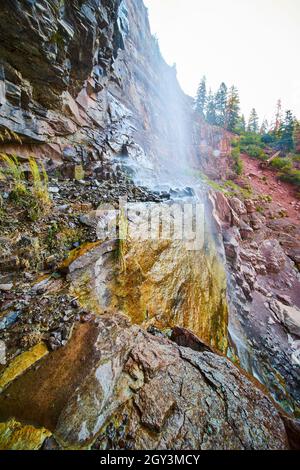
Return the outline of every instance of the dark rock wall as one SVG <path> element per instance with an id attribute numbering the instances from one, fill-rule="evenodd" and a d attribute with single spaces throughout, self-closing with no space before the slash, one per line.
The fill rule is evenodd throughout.
<path id="1" fill-rule="evenodd" d="M 76 102 L 79 91 L 85 91 L 95 99 L 102 103 L 103 98 L 97 95 L 102 90 L 112 74 L 112 64 L 119 46 L 123 45 L 122 38 L 118 23 L 118 13 L 119 1 L 114 0 L 109 2 L 91 1 L 86 2 L 76 1 L 72 2 L 52 1 L 3 1 L 0 14 L 1 32 L 0 56 L 1 60 L 1 95 L 0 122 L 4 138 L 2 142 L 9 145 L 17 143 L 14 135 L 3 132 L 6 128 L 18 134 L 24 143 L 35 144 L 46 144 L 60 155 L 66 142 L 78 144 L 80 139 L 78 133 L 83 126 L 93 127 L 92 119 L 88 116 L 87 111 Z M 43 154 L 44 147 L 34 146 L 38 154 Z M 102 128 L 105 121 L 98 118 L 98 128 Z M 18 149 L 18 153 L 26 153 L 26 146 Z M 103 111 L 107 112 L 107 106 L 102 106 Z"/>
<path id="2" fill-rule="evenodd" d="M 131 326 L 123 315 L 103 315 L 97 324 L 90 322 L 78 326 L 65 349 L 48 354 L 40 362 L 37 368 L 33 367 L 6 388 L 0 399 L 0 419 L 14 417 L 22 422 L 33 422 L 50 430 L 59 444 L 66 449 L 92 448 L 97 449 L 167 449 L 195 450 L 262 449 L 276 450 L 289 448 L 283 422 L 274 406 L 255 381 L 251 381 L 225 358 L 208 351 L 200 352 L 176 344 L 161 336 L 156 337 L 135 326 Z M 0 448 L 12 425 L 9 420 L 0 432 Z M 31 438 L 27 431 L 27 442 Z M 86 360 L 82 361 L 83 354 Z"/>
<path id="3" fill-rule="evenodd" d="M 102 162 L 125 151 L 143 166 L 165 162 L 167 166 L 176 162 L 180 167 L 184 160 L 196 162 L 202 153 L 203 159 L 213 148 L 226 147 L 227 141 L 222 132 L 217 135 L 194 119 L 191 99 L 182 92 L 177 81 L 175 68 L 167 65 L 161 56 L 158 46 L 150 31 L 147 13 L 142 0 L 80 1 L 30 1 L 4 0 L 1 5 L 0 18 L 0 118 L 1 150 L 22 155 L 32 154 L 59 162 L 63 159 L 81 161 L 87 168 L 101 166 Z"/>

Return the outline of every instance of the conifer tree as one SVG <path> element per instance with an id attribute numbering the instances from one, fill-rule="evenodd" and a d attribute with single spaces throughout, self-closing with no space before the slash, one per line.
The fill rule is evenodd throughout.
<path id="1" fill-rule="evenodd" d="M 257 113 L 255 109 L 256 108 L 252 108 L 249 118 L 247 129 L 248 132 L 258 133 L 258 121 L 259 121 Z"/>
<path id="2" fill-rule="evenodd" d="M 242 130 L 244 130 L 245 132 L 246 128 L 246 122 L 244 114 L 243 114 L 241 118 L 241 124 Z"/>
<path id="3" fill-rule="evenodd" d="M 216 120 L 216 124 L 222 127 L 226 126 L 225 125 L 226 114 L 227 102 L 227 98 L 228 92 L 226 84 L 222 82 L 215 96 L 215 100 Z"/>
<path id="4" fill-rule="evenodd" d="M 294 131 L 293 138 L 295 150 L 295 152 L 300 154 L 300 121 L 295 120 L 294 125 Z"/>
<path id="5" fill-rule="evenodd" d="M 247 131 L 246 130 L 246 122 L 244 114 L 243 113 L 239 120 L 239 129 L 243 132 Z"/>
<path id="6" fill-rule="evenodd" d="M 282 112 L 282 104 L 280 98 L 277 102 L 276 106 L 275 121 L 275 132 L 279 132 L 280 129 L 282 124 L 283 119 Z"/>
<path id="7" fill-rule="evenodd" d="M 207 100 L 206 82 L 206 78 L 204 75 L 198 87 L 196 98 L 195 101 L 195 108 L 198 113 L 202 116 L 204 116 L 204 112 Z"/>
<path id="8" fill-rule="evenodd" d="M 216 111 L 215 98 L 213 94 L 211 89 L 210 88 L 209 93 L 207 98 L 206 111 L 206 121 L 210 124 L 215 125 L 216 123 Z"/>
<path id="9" fill-rule="evenodd" d="M 280 130 L 282 123 L 282 106 L 280 98 L 277 102 L 276 106 L 275 119 L 273 131 L 276 134 L 278 134 Z"/>
<path id="10" fill-rule="evenodd" d="M 246 129 L 246 126 L 245 119 L 244 115 L 238 117 L 237 123 L 235 127 L 235 131 L 239 134 L 244 133 Z"/>
<path id="11" fill-rule="evenodd" d="M 268 133 L 269 125 L 267 120 L 265 118 L 262 122 L 259 133 L 262 135 L 264 135 Z"/>
<path id="12" fill-rule="evenodd" d="M 284 120 L 281 125 L 281 127 L 279 131 L 280 136 L 279 147 L 281 149 L 284 151 L 289 152 L 293 150 L 294 148 L 294 137 L 295 121 L 296 121 L 291 111 L 287 110 L 285 114 L 285 116 Z"/>
<path id="13" fill-rule="evenodd" d="M 239 114 L 240 108 L 239 106 L 240 102 L 237 88 L 234 86 L 232 86 L 229 91 L 226 110 L 225 127 L 227 129 L 233 132 L 235 131 L 239 118 Z"/>

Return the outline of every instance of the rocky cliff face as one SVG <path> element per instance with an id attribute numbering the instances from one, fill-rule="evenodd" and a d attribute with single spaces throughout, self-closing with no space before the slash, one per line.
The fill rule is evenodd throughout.
<path id="1" fill-rule="evenodd" d="M 38 423 L 45 447 L 56 446 L 72 448 L 119 449 L 288 449 L 283 423 L 268 398 L 235 367 L 223 357 L 215 355 L 198 342 L 194 341 L 195 350 L 182 346 L 178 346 L 161 335 L 156 337 L 135 326 L 130 326 L 127 319 L 119 315 L 101 317 L 98 321 L 84 324 L 77 329 L 67 347 L 40 360 L 39 367 L 29 370 L 9 386 L 0 400 L 0 416 L 10 417 L 12 413 L 18 421 Z M 20 446 L 32 441 L 29 432 L 14 433 L 15 422 L 8 421 L 2 435 L 2 445 Z M 87 358 L 84 364 L 80 359 L 83 355 Z M 34 438 L 37 432 L 34 428 L 31 432 Z"/>
<path id="2" fill-rule="evenodd" d="M 21 155 L 34 154 L 43 158 L 50 158 L 49 165 L 58 164 L 82 163 L 86 170 L 97 167 L 101 169 L 106 161 L 117 155 L 129 155 L 148 169 L 155 162 L 156 167 L 163 162 L 181 165 L 182 160 L 195 161 L 200 146 L 210 141 L 212 146 L 218 147 L 223 135 L 209 132 L 205 127 L 196 129 L 190 111 L 191 100 L 183 94 L 177 82 L 175 69 L 166 65 L 151 34 L 146 10 L 141 0 L 122 2 L 116 0 L 107 2 L 91 1 L 73 3 L 54 1 L 30 2 L 6 1 L 1 11 L 1 30 L 0 121 L 3 150 L 14 151 Z M 24 143 L 20 147 L 19 138 Z"/>
<path id="3" fill-rule="evenodd" d="M 183 94 L 177 82 L 175 69 L 165 63 L 150 32 L 147 13 L 142 1 L 112 2 L 105 3 L 97 1 L 71 4 L 56 2 L 31 2 L 23 9 L 19 3 L 8 3 L 2 12 L 1 22 L 7 25 L 3 30 L 2 103 L 0 110 L 0 124 L 3 128 L 2 152 L 16 152 L 21 158 L 32 153 L 44 160 L 49 173 L 60 178 L 73 177 L 79 166 L 87 174 L 111 181 L 115 187 L 121 186 L 120 173 L 125 169 L 136 182 L 158 184 L 165 181 L 179 184 L 189 164 L 197 164 L 197 156 L 204 144 L 212 151 L 227 140 L 221 133 L 209 133 L 209 129 L 193 118 L 191 99 Z M 155 248 L 152 243 L 138 245 L 127 255 L 134 260 L 148 256 L 148 268 L 140 259 L 140 269 L 131 262 L 131 273 L 126 273 L 126 283 L 120 279 L 117 296 L 132 318 L 140 323 L 146 318 L 157 319 L 160 325 L 179 323 L 190 327 L 224 352 L 227 346 L 227 311 L 225 270 L 222 266 L 223 247 L 215 248 L 207 233 L 207 242 L 211 247 L 210 260 L 202 251 L 197 262 L 191 258 L 192 264 L 188 273 L 185 264 L 186 250 L 177 246 Z M 12 53 L 11 48 L 21 30 L 25 30 L 21 46 Z M 166 281 L 161 287 L 149 269 L 159 271 Z M 80 282 L 74 286 L 76 293 L 91 272 L 81 273 Z M 107 309 L 108 305 L 100 302 L 100 310 Z M 168 303 L 162 289 L 163 285 L 168 294 Z M 27 89 L 28 100 L 25 107 L 24 98 Z M 136 284 L 134 296 L 130 284 Z M 26 57 L 33 61 L 29 68 Z M 12 26 L 12 21 L 18 25 L 18 29 Z"/>
<path id="4" fill-rule="evenodd" d="M 271 203 L 272 209 L 269 217 L 267 208 L 271 205 L 266 203 L 265 216 L 257 214 L 256 206 L 262 203 L 257 200 L 242 201 L 234 196 L 228 200 L 220 193 L 215 193 L 212 197 L 214 206 L 221 223 L 228 266 L 230 310 L 229 331 L 232 357 L 237 356 L 241 365 L 268 387 L 278 402 L 290 413 L 298 415 L 299 405 L 299 363 L 297 357 L 299 338 L 300 315 L 299 304 L 299 274 L 295 260 L 295 250 L 299 243 L 299 235 L 297 227 L 288 219 L 274 216 L 276 206 Z M 290 244 L 284 242 L 289 238 Z"/>
<path id="5" fill-rule="evenodd" d="M 0 116 L 1 152 L 17 154 L 22 162 L 32 153 L 45 163 L 52 187 L 52 212 L 38 222 L 16 226 L 24 235 L 9 239 L 9 233 L 15 222 L 4 230 L 5 255 L 0 259 L 3 293 L 15 287 L 15 300 L 10 292 L 3 294 L 0 331 L 7 350 L 7 359 L 0 370 L 0 444 L 4 448 L 49 448 L 53 447 L 72 448 L 285 448 L 289 446 L 282 417 L 264 390 L 220 353 L 226 354 L 228 343 L 228 303 L 224 240 L 228 262 L 230 314 L 230 352 L 235 360 L 240 357 L 241 365 L 272 389 L 279 367 L 288 389 L 288 411 L 294 411 L 298 392 L 293 392 L 296 376 L 289 378 L 290 360 L 273 359 L 270 345 L 267 361 L 258 357 L 258 351 L 267 352 L 262 336 L 254 354 L 248 343 L 254 322 L 241 329 L 251 299 L 254 273 L 245 261 L 253 254 L 253 246 L 240 248 L 240 237 L 248 233 L 248 213 L 240 201 L 229 201 L 219 193 L 208 196 L 202 182 L 193 189 L 184 187 L 192 181 L 188 171 L 195 167 L 220 180 L 228 169 L 227 155 L 230 148 L 230 136 L 219 129 L 212 129 L 193 115 L 190 98 L 184 95 L 177 82 L 175 69 L 165 63 L 150 32 L 146 10 L 141 0 L 33 1 L 23 2 L 13 0 L 4 2 L 0 15 Z M 180 242 L 152 241 L 121 244 L 119 240 L 102 241 L 95 236 L 95 222 L 109 222 L 110 210 L 95 211 L 99 204 L 110 201 L 112 213 L 121 194 L 138 203 L 205 201 L 208 222 L 202 250 L 189 252 Z M 65 260 L 60 259 L 61 240 L 74 240 L 74 233 L 83 243 L 76 241 Z M 258 372 L 253 363 L 275 368 L 272 377 Z M 286 277 L 296 279 L 293 265 L 286 264 Z M 266 244 L 260 247 L 266 258 L 270 246 Z M 32 258 L 37 258 L 39 268 L 32 268 Z M 21 280 L 19 270 L 30 269 Z M 47 255 L 36 254 L 47 245 Z M 256 359 L 247 362 L 248 353 Z M 279 322 L 287 317 L 281 312 Z M 294 422 L 285 427 L 295 429 Z M 46 228 L 47 234 L 37 237 Z M 282 350 L 285 340 L 278 347 Z"/>

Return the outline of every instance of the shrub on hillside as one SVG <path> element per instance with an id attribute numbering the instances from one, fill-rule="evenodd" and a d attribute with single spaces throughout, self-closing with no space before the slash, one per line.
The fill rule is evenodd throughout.
<path id="1" fill-rule="evenodd" d="M 242 148 L 241 149 L 241 150 L 249 155 L 249 156 L 263 160 L 266 159 L 266 155 L 262 148 L 257 145 L 251 144 L 249 145 L 247 145 Z"/>
<path id="2" fill-rule="evenodd" d="M 291 170 L 292 168 L 292 164 L 291 160 L 287 158 L 282 158 L 278 157 L 271 161 L 271 166 L 276 169 L 279 170 Z"/>
<path id="3" fill-rule="evenodd" d="M 290 154 L 289 156 L 292 160 L 294 162 L 298 162 L 296 163 L 300 162 L 300 154 Z"/>
<path id="4" fill-rule="evenodd" d="M 276 137 L 273 135 L 268 133 L 268 134 L 263 135 L 261 138 L 261 140 L 264 145 L 271 146 L 275 146 L 276 142 Z"/>
<path id="5" fill-rule="evenodd" d="M 30 220 L 35 221 L 42 215 L 47 213 L 51 205 L 51 201 L 48 190 L 48 177 L 42 162 L 40 169 L 34 157 L 29 159 L 29 165 L 32 181 L 31 187 L 27 184 L 24 171 L 20 162 L 15 155 L 0 154 L 0 161 L 5 165 L 0 171 L 0 178 L 8 181 L 10 185 L 10 191 L 9 198 L 19 207 L 25 210 Z"/>
<path id="6" fill-rule="evenodd" d="M 232 150 L 231 155 L 234 162 L 234 170 L 237 175 L 241 175 L 243 172 L 243 162 L 240 157 L 240 148 L 237 146 L 235 146 Z"/>
<path id="7" fill-rule="evenodd" d="M 261 137 L 259 134 L 249 133 L 248 132 L 243 135 L 242 135 L 240 139 L 240 142 L 241 150 L 243 146 L 244 147 L 251 145 L 254 145 L 263 148 L 264 146 L 264 142 L 263 142 Z"/>
<path id="8" fill-rule="evenodd" d="M 294 169 L 290 169 L 281 174 L 280 177 L 281 180 L 289 182 L 299 187 L 300 187 L 300 170 Z"/>
<path id="9" fill-rule="evenodd" d="M 243 134 L 240 138 L 239 144 L 241 152 L 246 153 L 252 157 L 260 159 L 262 159 L 266 158 L 266 156 L 263 149 L 265 145 L 260 135 L 254 133 L 248 132 Z"/>

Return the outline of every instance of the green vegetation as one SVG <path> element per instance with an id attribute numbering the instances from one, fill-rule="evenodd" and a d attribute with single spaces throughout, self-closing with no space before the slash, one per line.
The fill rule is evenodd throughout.
<path id="1" fill-rule="evenodd" d="M 271 166 L 280 172 L 278 177 L 283 181 L 289 182 L 299 187 L 300 185 L 300 170 L 293 167 L 295 161 L 299 161 L 297 156 L 296 159 L 291 154 L 289 157 L 283 158 L 277 157 L 271 162 Z"/>
<path id="2" fill-rule="evenodd" d="M 247 130 L 249 132 L 251 132 L 255 134 L 257 133 L 259 128 L 258 123 L 259 121 L 257 113 L 254 107 L 251 111 L 249 118 Z"/>
<path id="3" fill-rule="evenodd" d="M 232 140 L 232 147 L 231 156 L 234 163 L 234 170 L 237 175 L 243 175 L 243 164 L 240 154 L 244 153 L 254 158 L 264 161 L 273 153 L 280 150 L 280 156 L 270 162 L 271 167 L 279 171 L 279 179 L 300 186 L 300 171 L 298 167 L 300 160 L 300 155 L 292 153 L 300 150 L 300 124 L 290 110 L 286 111 L 283 118 L 280 99 L 277 103 L 275 117 L 271 127 L 265 119 L 259 127 L 259 119 L 255 107 L 251 111 L 247 126 L 244 115 L 240 115 L 239 98 L 238 90 L 233 86 L 229 89 L 223 82 L 215 94 L 211 90 L 207 93 L 206 77 L 202 77 L 195 100 L 195 111 L 210 124 L 222 127 L 234 133 L 236 137 Z M 209 185 L 218 190 L 224 190 L 224 184 L 220 189 L 217 183 L 209 181 Z"/>
<path id="4" fill-rule="evenodd" d="M 265 145 L 263 136 L 257 133 L 247 131 L 247 132 L 240 134 L 240 136 L 233 139 L 231 143 L 232 147 L 232 151 L 231 155 L 235 162 L 235 169 L 238 175 L 240 170 L 238 158 L 239 158 L 239 152 L 245 153 L 254 158 L 261 160 L 265 160 L 268 158 L 264 150 L 265 149 Z M 286 156 L 278 156 L 270 162 L 270 167 L 279 171 L 279 178 L 283 181 L 289 182 L 297 186 L 300 186 L 300 170 L 294 166 L 300 162 L 300 154 L 286 153 Z M 261 178 L 266 182 L 266 177 Z M 285 151 L 280 153 L 284 155 Z"/>
<path id="5" fill-rule="evenodd" d="M 281 174 L 280 177 L 281 180 L 284 181 L 291 183 L 297 186 L 298 187 L 300 187 L 300 170 L 294 169 L 288 169 Z"/>
<path id="6" fill-rule="evenodd" d="M 234 162 L 234 171 L 235 171 L 237 175 L 241 175 L 243 172 L 243 162 L 240 156 L 240 149 L 238 146 L 234 146 L 231 153 L 232 158 Z"/>
<path id="7" fill-rule="evenodd" d="M 226 112 L 226 119 L 225 124 L 227 129 L 230 131 L 234 132 L 237 128 L 239 120 L 240 104 L 240 102 L 237 88 L 233 86 L 232 86 L 229 91 Z"/>
<path id="8" fill-rule="evenodd" d="M 16 205 L 16 206 L 25 210 L 30 220 L 36 220 L 42 215 L 48 212 L 51 205 L 51 201 L 48 190 L 48 176 L 42 163 L 40 169 L 34 157 L 29 159 L 29 167 L 32 180 L 32 184 L 30 187 L 26 180 L 23 168 L 19 161 L 15 155 L 0 154 L 0 158 L 4 164 L 4 168 L 0 171 L 1 179 L 8 179 L 11 188 L 9 197 Z"/>
<path id="9" fill-rule="evenodd" d="M 294 162 L 292 163 L 300 163 L 300 154 L 289 154 L 289 158 Z"/>
<path id="10" fill-rule="evenodd" d="M 6 129 L 2 132 L 0 132 L 0 142 L 4 143 L 7 142 L 16 142 L 20 144 L 22 144 L 22 140 L 21 139 L 14 131 L 7 129 Z"/>
<path id="11" fill-rule="evenodd" d="M 291 159 L 287 158 L 283 158 L 277 157 L 271 161 L 271 166 L 276 169 L 279 170 L 288 170 L 292 169 L 292 163 Z"/>
<path id="12" fill-rule="evenodd" d="M 250 156 L 261 160 L 265 160 L 267 158 L 265 152 L 259 146 L 255 145 L 250 145 L 246 147 L 242 150 Z"/>
<path id="13" fill-rule="evenodd" d="M 197 112 L 200 116 L 204 117 L 204 112 L 206 107 L 207 101 L 206 79 L 206 78 L 207 77 L 203 76 L 200 83 L 198 87 L 197 94 L 195 102 L 195 107 Z"/>
<path id="14" fill-rule="evenodd" d="M 272 196 L 267 194 L 262 194 L 258 196 L 258 197 L 260 201 L 269 203 L 272 202 Z"/>
<path id="15" fill-rule="evenodd" d="M 265 145 L 262 141 L 261 136 L 258 134 L 253 133 L 249 132 L 245 132 L 245 133 L 241 135 L 239 142 L 240 149 L 242 153 L 247 153 L 249 156 L 263 160 L 266 159 L 266 155 L 263 149 L 264 149 Z"/>
<path id="16" fill-rule="evenodd" d="M 215 181 L 208 178 L 205 174 L 198 170 L 192 170 L 189 174 L 195 176 L 193 177 L 199 178 L 207 185 L 213 189 L 221 192 L 227 196 L 240 196 L 246 199 L 252 197 L 252 189 L 249 184 L 243 184 L 243 188 L 231 180 L 221 181 Z"/>
<path id="17" fill-rule="evenodd" d="M 240 115 L 240 102 L 238 90 L 235 86 L 230 86 L 229 90 L 223 81 L 215 94 L 210 88 L 207 94 L 206 78 L 204 76 L 199 85 L 195 101 L 195 111 L 210 124 L 219 126 L 236 134 L 246 138 L 244 145 L 248 147 L 243 149 L 241 143 L 241 150 L 256 158 L 264 158 L 264 155 L 257 147 L 263 148 L 269 146 L 284 153 L 292 152 L 300 148 L 300 122 L 297 121 L 291 110 L 286 110 L 283 117 L 281 103 L 278 99 L 274 118 L 271 127 L 265 118 L 259 127 L 259 118 L 255 108 L 251 109 L 247 126 L 244 115 Z"/>
<path id="18" fill-rule="evenodd" d="M 58 32 L 60 31 L 55 31 L 57 32 L 54 32 L 50 39 L 50 41 L 52 44 L 56 44 L 58 46 L 63 46 L 64 44 L 64 38 L 61 33 Z"/>
<path id="19" fill-rule="evenodd" d="M 206 79 L 204 76 L 199 85 L 195 101 L 195 110 L 201 117 L 205 118 L 208 123 L 220 126 L 234 132 L 239 127 L 240 121 L 240 103 L 238 91 L 235 86 L 230 87 L 229 92 L 225 83 L 222 82 L 216 94 L 213 94 L 211 90 L 207 94 Z"/>
<path id="20" fill-rule="evenodd" d="M 228 180 L 224 182 L 224 187 L 227 188 L 230 192 L 234 192 L 233 193 L 232 195 L 236 195 L 238 196 L 240 195 L 246 199 L 251 197 L 252 195 L 252 189 L 249 183 L 244 183 L 242 187 L 238 185 L 231 180 Z"/>
<path id="21" fill-rule="evenodd" d="M 279 179 L 287 181 L 299 187 L 300 183 L 300 172 L 298 163 L 300 162 L 300 122 L 296 119 L 291 110 L 287 110 L 283 113 L 280 99 L 277 103 L 274 118 L 271 125 L 264 119 L 259 127 L 259 118 L 255 108 L 252 108 L 247 125 L 244 115 L 240 115 L 240 103 L 238 90 L 233 86 L 229 89 L 223 81 L 215 94 L 210 88 L 207 94 L 206 78 L 204 76 L 199 85 L 195 102 L 195 111 L 211 125 L 219 126 L 237 135 L 232 141 L 232 147 L 231 156 L 234 162 L 234 170 L 238 176 L 243 173 L 243 164 L 239 154 L 244 153 L 252 157 L 263 161 L 268 159 L 273 153 L 280 151 L 280 156 L 270 162 L 271 167 L 279 171 Z M 215 181 L 208 183 L 217 190 Z"/>
<path id="22" fill-rule="evenodd" d="M 227 96 L 228 92 L 226 84 L 222 82 L 215 96 L 214 97 L 213 101 L 215 108 L 215 124 L 224 128 L 226 121 Z"/>
<path id="23" fill-rule="evenodd" d="M 240 153 L 245 153 L 255 158 L 262 160 L 266 159 L 267 157 L 264 151 L 264 145 L 262 141 L 260 135 L 248 132 L 244 132 L 246 133 L 241 134 L 239 138 L 236 138 L 232 140 L 231 144 L 233 148 L 232 153 L 233 158 L 237 158 L 237 148 Z"/>
<path id="24" fill-rule="evenodd" d="M 16 156 L 9 156 L 5 154 L 0 154 L 1 159 L 5 165 L 5 169 L 1 171 L 1 179 L 5 178 L 6 176 L 10 176 L 12 181 L 12 190 L 10 196 L 13 200 L 19 201 L 19 200 L 27 195 L 28 191 L 25 182 L 25 176 L 21 166 L 18 161 Z"/>
<path id="25" fill-rule="evenodd" d="M 35 198 L 39 203 L 43 204 L 46 209 L 50 204 L 50 198 L 48 190 L 48 176 L 44 166 L 41 162 L 41 172 L 35 159 L 31 158 L 30 157 L 29 164 L 33 180 L 33 184 L 32 193 Z"/>

